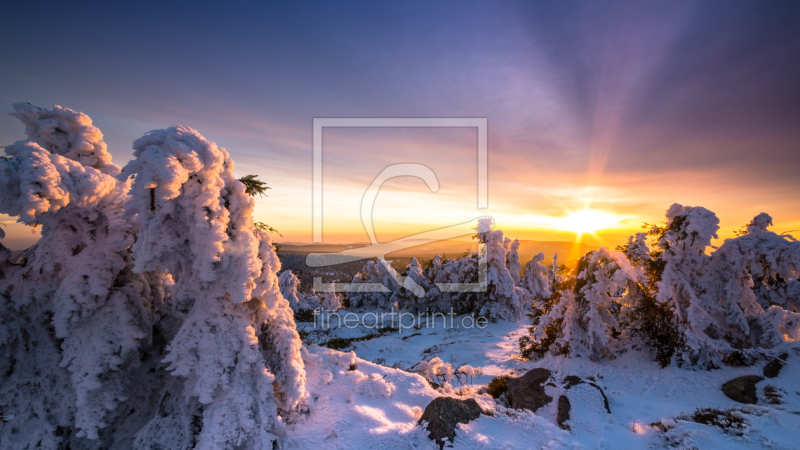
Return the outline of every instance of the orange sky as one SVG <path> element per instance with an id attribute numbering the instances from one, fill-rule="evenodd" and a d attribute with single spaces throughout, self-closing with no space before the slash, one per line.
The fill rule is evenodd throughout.
<path id="1" fill-rule="evenodd" d="M 87 113 L 104 133 L 115 163 L 124 166 L 131 157 L 131 142 L 151 130 L 180 124 L 190 126 L 231 152 L 238 174 L 259 174 L 273 189 L 257 202 L 256 218 L 278 229 L 286 242 L 312 242 L 312 120 L 321 117 L 487 118 L 489 209 L 476 209 L 476 132 L 468 129 L 329 129 L 324 134 L 324 242 L 367 241 L 358 210 L 365 189 L 382 169 L 393 163 L 424 163 L 437 175 L 441 189 L 434 194 L 418 179 L 393 179 L 385 185 L 374 206 L 374 227 L 381 242 L 490 215 L 508 236 L 532 240 L 575 241 L 577 229 L 597 229 L 596 235 L 583 235 L 585 242 L 616 245 L 646 222 L 660 222 L 671 203 L 705 206 L 719 215 L 723 239 L 762 211 L 773 215 L 776 231 L 800 230 L 800 82 L 800 33 L 796 3 L 736 2 L 721 10 L 715 2 L 649 3 L 480 2 L 470 5 L 377 2 L 357 5 L 320 5 L 315 8 L 252 4 L 248 13 L 226 22 L 223 6 L 196 5 L 192 13 L 217 24 L 211 29 L 196 28 L 194 19 L 178 22 L 129 5 L 109 4 L 103 19 L 71 30 L 69 40 L 30 36 L 29 23 L 50 30 L 100 14 L 69 3 L 37 12 L 25 5 L 0 18 L 0 32 L 17 44 L 0 46 L 0 59 L 13 70 L 0 71 L 0 110 L 11 111 L 11 103 L 24 100 L 46 108 L 58 104 Z M 8 216 L 0 216 L 8 248 L 28 247 L 37 237 Z M 21 123 L 0 113 L 0 146 L 24 138 Z"/>

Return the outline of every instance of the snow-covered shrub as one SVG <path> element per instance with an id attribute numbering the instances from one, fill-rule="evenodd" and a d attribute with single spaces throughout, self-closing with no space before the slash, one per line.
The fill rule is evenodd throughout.
<path id="1" fill-rule="evenodd" d="M 462 364 L 455 368 L 450 364 L 445 362 L 438 357 L 434 357 L 429 360 L 423 360 L 411 367 L 409 371 L 420 375 L 431 383 L 443 388 L 447 391 L 451 391 L 453 379 L 457 381 L 463 386 L 471 384 L 474 377 L 482 374 L 481 370 L 466 364 Z"/>
<path id="2" fill-rule="evenodd" d="M 463 386 L 470 385 L 475 377 L 483 374 L 483 372 L 480 368 L 476 368 L 471 366 L 467 364 L 461 364 L 454 369 L 454 375 L 461 385 Z"/>
<path id="3" fill-rule="evenodd" d="M 567 285 L 557 285 L 556 298 L 543 300 L 530 316 L 533 322 L 529 335 L 520 340 L 522 356 L 543 355 L 548 352 L 555 354 L 569 354 L 575 356 L 587 356 L 594 359 L 609 355 L 625 346 L 621 338 L 630 322 L 632 311 L 641 302 L 642 290 L 640 285 L 641 271 L 632 266 L 624 254 L 603 247 L 584 256 L 579 262 L 576 275 Z"/>
<path id="4" fill-rule="evenodd" d="M 438 357 L 434 357 L 429 360 L 423 360 L 418 363 L 409 369 L 410 372 L 417 373 L 430 382 L 440 385 L 449 385 L 455 376 L 455 373 L 452 364 L 446 363 Z"/>
<path id="5" fill-rule="evenodd" d="M 256 229 L 252 217 L 254 202 L 246 193 L 244 184 L 235 179 L 229 154 L 188 127 L 174 127 L 151 132 L 134 142 L 134 160 L 125 167 L 121 177 L 135 176 L 128 205 L 129 214 L 135 215 L 140 230 L 133 246 L 135 261 L 134 270 L 140 272 L 165 269 L 175 277 L 174 295 L 178 302 L 191 305 L 185 319 L 170 344 L 166 360 L 176 380 L 165 387 L 162 398 L 174 402 L 169 412 L 155 415 L 138 434 L 136 444 L 141 448 L 167 447 L 172 448 L 235 448 L 273 441 L 268 431 L 276 428 L 277 408 L 291 409 L 304 394 L 304 371 L 291 308 L 280 293 L 276 274 L 280 265 L 267 234 Z"/>

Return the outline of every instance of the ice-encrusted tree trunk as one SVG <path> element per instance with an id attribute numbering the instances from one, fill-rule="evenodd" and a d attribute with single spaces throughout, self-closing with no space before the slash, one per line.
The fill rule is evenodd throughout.
<path id="1" fill-rule="evenodd" d="M 120 167 L 113 165 L 102 136 L 86 115 L 58 106 L 50 111 L 22 103 L 14 105 L 16 115 L 25 125 L 28 138 L 4 149 L 9 158 L 0 159 L 0 212 L 18 217 L 20 223 L 41 227 L 41 240 L 9 265 L 7 260 L 0 276 L 0 404 L 13 418 L 0 432 L 0 442 L 12 443 L 13 448 L 88 448 L 108 446 L 113 423 L 136 401 L 128 392 L 138 388 L 135 373 L 152 342 L 154 324 L 166 313 L 165 301 L 171 281 L 164 273 L 134 274 L 130 269 L 131 257 L 129 248 L 134 239 L 135 223 L 123 214 L 129 183 L 115 179 Z"/>
<path id="2" fill-rule="evenodd" d="M 151 132 L 134 142 L 134 160 L 126 166 L 120 178 L 135 176 L 127 206 L 129 214 L 139 223 L 139 232 L 133 247 L 136 273 L 165 269 L 175 278 L 174 295 L 177 302 L 189 305 L 189 312 L 172 340 L 165 360 L 176 378 L 163 389 L 160 410 L 138 434 L 135 444 L 138 448 L 271 448 L 279 423 L 276 419 L 278 408 L 291 409 L 304 395 L 304 370 L 300 352 L 300 342 L 289 303 L 281 296 L 276 275 L 280 264 L 272 247 L 269 235 L 256 229 L 252 217 L 254 202 L 245 192 L 245 186 L 233 176 L 233 163 L 227 152 L 188 127 L 173 127 Z"/>

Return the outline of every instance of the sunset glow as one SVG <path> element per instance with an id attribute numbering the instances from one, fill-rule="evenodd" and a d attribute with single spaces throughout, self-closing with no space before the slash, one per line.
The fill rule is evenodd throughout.
<path id="1" fill-rule="evenodd" d="M 581 235 L 587 233 L 592 233 L 602 230 L 616 228 L 620 227 L 620 221 L 619 217 L 612 213 L 595 209 L 585 208 L 585 209 L 570 213 L 559 220 L 561 229 Z"/>
<path id="2" fill-rule="evenodd" d="M 283 242 L 312 243 L 312 119 L 318 117 L 476 117 L 488 119 L 488 209 L 476 208 L 476 131 L 469 129 L 373 128 L 328 128 L 323 136 L 323 242 L 348 243 L 368 241 L 358 210 L 366 188 L 389 164 L 413 162 L 426 165 L 436 174 L 441 188 L 433 193 L 419 179 L 400 178 L 387 181 L 375 203 L 373 221 L 378 240 L 385 242 L 489 214 L 512 239 L 618 244 L 645 222 L 660 223 L 671 203 L 707 206 L 721 218 L 720 242 L 760 212 L 769 212 L 780 230 L 800 229 L 797 168 L 798 108 L 786 99 L 796 98 L 800 68 L 793 57 L 778 57 L 771 50 L 794 42 L 792 27 L 778 26 L 740 4 L 729 14 L 754 20 L 749 29 L 719 17 L 717 8 L 677 6 L 666 14 L 635 3 L 616 9 L 584 3 L 574 15 L 566 5 L 504 5 L 475 14 L 458 7 L 353 6 L 348 14 L 331 5 L 315 16 L 290 8 L 266 12 L 255 6 L 236 21 L 219 23 L 209 34 L 184 24 L 176 30 L 173 23 L 132 7 L 119 7 L 119 23 L 105 23 L 101 42 L 91 33 L 43 46 L 25 41 L 4 48 L 3 60 L 15 70 L 2 73 L 4 112 L 17 100 L 44 106 L 58 104 L 88 112 L 103 133 L 114 162 L 123 167 L 130 158 L 130 143 L 150 130 L 178 123 L 196 129 L 231 152 L 237 177 L 257 172 L 272 187 L 267 196 L 256 199 L 255 218 L 280 230 Z M 26 17 L 36 17 L 43 27 L 57 28 L 66 16 L 81 21 L 82 12 L 56 6 L 33 15 L 23 10 L 2 19 L 9 41 L 25 32 Z M 6 245 L 19 251 L 38 240 L 39 232 L 0 214 Z M 0 146 L 25 138 L 15 118 L 0 114 Z M 190 43 L 183 60 L 159 43 L 173 41 L 172 29 Z M 390 18 L 413 42 L 372 33 Z M 29 61 L 31 54 L 50 62 L 69 54 L 63 70 L 48 71 Z M 225 13 L 203 5 L 197 16 L 220 17 Z M 139 24 L 154 20 L 152 33 L 141 36 Z M 443 17 L 458 21 L 459 25 L 440 26 Z M 326 37 L 341 35 L 347 49 Z M 135 66 L 121 55 L 139 54 Z M 703 20 L 720 32 L 706 34 Z M 90 68 L 103 59 L 105 72 Z"/>

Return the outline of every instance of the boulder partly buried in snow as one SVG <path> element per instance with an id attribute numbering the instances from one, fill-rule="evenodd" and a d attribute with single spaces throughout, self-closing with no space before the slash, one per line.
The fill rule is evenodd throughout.
<path id="1" fill-rule="evenodd" d="M 451 397 L 438 397 L 428 405 L 418 423 L 428 422 L 427 429 L 429 433 L 429 437 L 437 442 L 441 449 L 444 445 L 444 437 L 453 442 L 455 438 L 455 431 L 458 423 L 466 424 L 480 416 L 482 409 L 474 399 L 470 399 L 462 400 Z"/>
<path id="2" fill-rule="evenodd" d="M 725 395 L 735 401 L 747 404 L 756 404 L 758 400 L 757 395 L 756 384 L 764 379 L 763 377 L 752 375 L 746 375 L 729 381 L 722 385 L 722 390 Z"/>
<path id="3" fill-rule="evenodd" d="M 782 368 L 785 363 L 784 361 L 789 354 L 785 353 L 778 358 L 774 359 L 764 366 L 763 373 L 764 377 L 769 378 L 774 378 L 778 376 Z"/>
<path id="4" fill-rule="evenodd" d="M 585 381 L 579 377 L 573 375 L 571 376 L 567 376 L 564 380 L 564 389 L 569 390 L 576 386 L 585 385 L 584 387 L 592 388 L 596 391 L 595 394 L 602 398 L 602 403 L 604 408 L 608 414 L 611 414 L 609 402 L 607 397 L 605 393 L 601 387 L 595 383 L 590 381 L 589 382 Z"/>
<path id="5" fill-rule="evenodd" d="M 561 395 L 559 398 L 558 403 L 557 418 L 556 416 L 557 423 L 562 429 L 569 430 L 570 426 L 566 423 L 570 417 L 571 403 L 566 395 Z"/>
<path id="6" fill-rule="evenodd" d="M 556 422 L 562 429 L 580 429 L 584 430 L 597 428 L 601 422 L 605 421 L 610 411 L 609 401 L 601 387 L 593 382 L 584 380 L 576 376 L 567 376 L 563 382 L 563 394 L 559 398 L 556 415 Z"/>
<path id="7" fill-rule="evenodd" d="M 507 380 L 508 403 L 511 408 L 520 409 L 527 409 L 534 412 L 551 402 L 554 399 L 545 392 L 545 384 L 551 376 L 551 372 L 543 368 L 535 368 L 520 377 Z"/>

